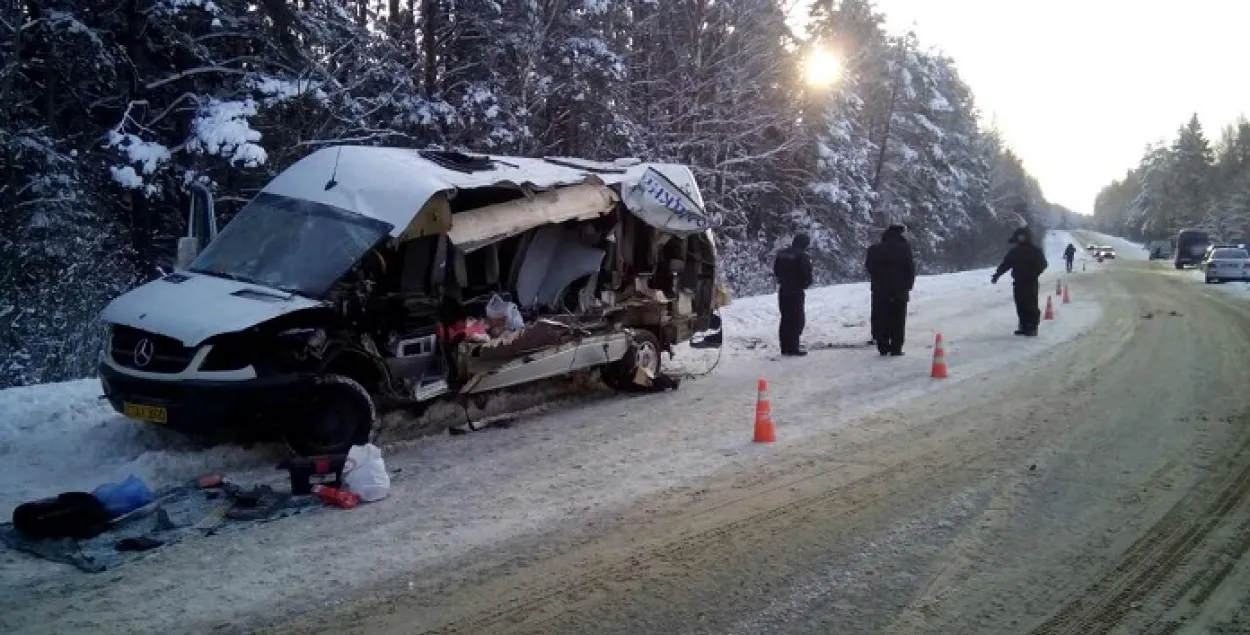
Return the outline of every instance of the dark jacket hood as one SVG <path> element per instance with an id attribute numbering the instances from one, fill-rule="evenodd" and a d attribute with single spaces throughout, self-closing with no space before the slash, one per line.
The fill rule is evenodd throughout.
<path id="1" fill-rule="evenodd" d="M 892 225 L 884 231 L 881 237 L 881 242 L 906 242 L 904 235 L 905 229 L 902 225 Z"/>
<path id="2" fill-rule="evenodd" d="M 798 233 L 793 238 L 791 246 L 798 249 L 806 249 L 810 244 L 810 237 L 804 233 Z"/>
<path id="3" fill-rule="evenodd" d="M 1027 243 L 1031 244 L 1033 241 L 1033 235 L 1030 229 L 1023 227 L 1016 230 L 1009 239 L 1008 242 L 1018 244 L 1023 243 Z"/>

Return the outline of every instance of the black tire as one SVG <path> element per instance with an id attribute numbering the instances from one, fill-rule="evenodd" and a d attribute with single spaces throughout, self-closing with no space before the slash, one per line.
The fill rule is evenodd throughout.
<path id="1" fill-rule="evenodd" d="M 376 414 L 374 403 L 367 391 L 359 382 L 341 375 L 327 375 L 317 379 L 304 415 L 287 423 L 284 438 L 289 448 L 299 456 L 310 456 L 346 453 L 352 445 L 367 443 Z"/>
<path id="2" fill-rule="evenodd" d="M 659 372 L 661 364 L 659 339 L 652 332 L 644 330 L 635 330 L 632 335 L 632 341 L 624 356 L 619 360 L 603 367 L 600 372 L 604 383 L 615 390 L 627 392 L 635 391 L 642 388 L 633 382 L 633 378 L 640 367 L 646 365 L 655 375 Z"/>

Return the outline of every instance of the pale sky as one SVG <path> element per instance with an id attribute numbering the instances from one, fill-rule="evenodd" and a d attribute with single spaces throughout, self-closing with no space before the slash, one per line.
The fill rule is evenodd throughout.
<path id="1" fill-rule="evenodd" d="M 1196 111 L 1212 143 L 1222 128 L 1250 109 L 1250 0 L 875 0 L 893 32 L 912 27 L 924 46 L 940 49 L 955 60 L 962 77 L 971 86 L 985 121 L 994 121 L 1040 183 L 1048 199 L 1082 213 L 1090 213 L 1099 188 L 1137 164 L 1147 143 L 1174 136 L 1177 129 Z"/>

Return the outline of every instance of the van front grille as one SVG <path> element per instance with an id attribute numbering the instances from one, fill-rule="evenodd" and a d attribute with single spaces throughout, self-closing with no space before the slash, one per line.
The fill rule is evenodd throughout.
<path id="1" fill-rule="evenodd" d="M 179 373 L 186 369 L 194 356 L 196 349 L 183 346 L 180 341 L 172 338 L 121 325 L 112 326 L 110 353 L 114 362 L 122 367 L 156 373 Z"/>

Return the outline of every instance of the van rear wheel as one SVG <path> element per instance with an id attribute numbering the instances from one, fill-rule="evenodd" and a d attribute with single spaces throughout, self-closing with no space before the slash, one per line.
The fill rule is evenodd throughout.
<path id="1" fill-rule="evenodd" d="M 346 453 L 351 446 L 366 443 L 376 412 L 372 399 L 364 387 L 358 382 L 348 377 L 339 375 L 328 375 L 318 378 L 303 416 L 287 422 L 283 437 L 292 451 L 301 456 L 309 456 Z"/>
<path id="2" fill-rule="evenodd" d="M 661 363 L 659 339 L 652 332 L 644 330 L 633 331 L 632 341 L 629 348 L 621 359 L 602 368 L 601 375 L 605 383 L 614 390 L 631 391 L 642 388 L 633 382 L 638 370 L 647 370 L 653 377 L 659 374 Z"/>

